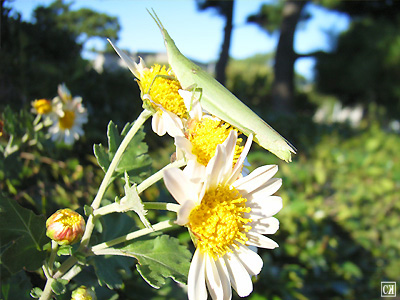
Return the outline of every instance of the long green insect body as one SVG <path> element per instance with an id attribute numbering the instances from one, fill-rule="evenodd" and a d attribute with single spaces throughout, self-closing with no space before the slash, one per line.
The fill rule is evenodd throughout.
<path id="1" fill-rule="evenodd" d="M 291 162 L 291 152 L 296 153 L 295 148 L 270 126 L 222 85 L 210 75 L 188 59 L 181 53 L 158 18 L 153 10 L 153 14 L 149 12 L 157 24 L 162 33 L 167 51 L 169 63 L 183 89 L 202 88 L 202 96 L 200 100 L 201 105 L 205 110 L 238 129 L 246 135 L 253 133 L 255 141 L 261 146 L 287 162 Z"/>

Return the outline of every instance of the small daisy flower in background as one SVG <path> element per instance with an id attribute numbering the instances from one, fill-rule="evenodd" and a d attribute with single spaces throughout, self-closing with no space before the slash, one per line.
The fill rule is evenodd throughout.
<path id="1" fill-rule="evenodd" d="M 188 279 L 188 295 L 190 300 L 197 299 L 207 299 L 207 289 L 213 299 L 231 299 L 232 295 L 231 286 L 235 289 L 239 296 L 244 297 L 249 295 L 253 288 L 251 276 L 259 274 L 263 265 L 262 258 L 248 247 L 253 246 L 269 249 L 273 249 L 279 245 L 263 234 L 273 234 L 279 229 L 279 221 L 273 217 L 282 207 L 282 198 L 272 195 L 281 187 L 281 179 L 272 178 L 278 170 L 277 165 L 270 165 L 259 167 L 243 178 L 240 174 L 244 160 L 250 148 L 252 140 L 252 134 L 248 139 L 239 158 L 232 169 L 237 141 L 237 131 L 231 130 L 228 137 L 223 143 L 217 146 L 216 154 L 209 162 L 204 173 L 192 170 L 169 169 L 164 171 L 164 181 L 167 188 L 174 198 L 181 206 L 177 216 L 177 224 L 188 227 L 196 248 L 190 267 Z"/>
<path id="2" fill-rule="evenodd" d="M 58 89 L 59 96 L 54 98 L 52 102 L 54 109 L 54 113 L 50 115 L 53 122 L 52 126 L 49 128 L 49 132 L 53 141 L 63 142 L 66 144 L 71 145 L 84 134 L 82 127 L 88 120 L 87 111 L 82 104 L 82 97 L 76 97 L 72 98 L 68 90 L 64 84 L 61 84 Z"/>
<path id="3" fill-rule="evenodd" d="M 69 90 L 66 86 L 65 83 L 61 83 L 63 84 L 58 85 L 58 96 L 54 99 L 58 99 L 57 98 L 63 102 L 66 103 L 72 100 L 72 96 Z"/>
<path id="4" fill-rule="evenodd" d="M 184 120 L 189 116 L 183 99 L 178 92 L 181 86 L 171 69 L 164 66 L 157 65 L 147 68 L 141 57 L 139 63 L 134 62 L 133 60 L 110 41 L 115 50 L 121 58 L 127 65 L 136 78 L 141 91 L 141 98 L 145 103 L 150 105 L 155 112 L 152 119 L 152 128 L 154 132 L 161 136 L 167 133 L 173 137 L 182 134 Z"/>

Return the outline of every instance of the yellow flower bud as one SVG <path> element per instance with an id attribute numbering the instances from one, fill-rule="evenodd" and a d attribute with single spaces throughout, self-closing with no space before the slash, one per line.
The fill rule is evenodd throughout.
<path id="1" fill-rule="evenodd" d="M 85 230 L 85 222 L 82 216 L 76 212 L 71 210 L 72 209 L 61 209 L 56 212 L 47 219 L 46 224 L 47 232 L 46 230 L 46 235 L 50 238 L 56 242 L 61 245 L 69 245 L 78 242 L 81 238 Z"/>
<path id="2" fill-rule="evenodd" d="M 33 110 L 35 112 L 38 114 L 43 115 L 50 114 L 48 113 L 52 112 L 52 104 L 50 100 L 43 99 L 39 99 L 32 102 Z"/>
<path id="3" fill-rule="evenodd" d="M 82 285 L 83 286 L 81 286 L 73 291 L 72 294 L 71 300 L 95 300 L 97 299 L 95 293 L 92 289 L 88 288 L 87 287 Z"/>

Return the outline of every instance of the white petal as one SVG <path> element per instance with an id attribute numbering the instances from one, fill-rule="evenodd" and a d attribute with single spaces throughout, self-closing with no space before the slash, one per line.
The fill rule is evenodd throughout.
<path id="1" fill-rule="evenodd" d="M 220 147 L 222 146 L 218 144 L 215 155 L 211 158 L 206 168 L 206 182 L 205 186 L 207 191 L 208 190 L 214 188 L 220 184 L 223 177 L 224 172 L 223 172 L 225 168 L 224 167 L 226 163 L 225 157 L 225 153 L 224 148 Z"/>
<path id="2" fill-rule="evenodd" d="M 66 129 L 65 132 L 64 140 L 65 144 L 70 145 L 72 145 L 74 142 L 74 138 L 70 131 L 71 130 Z"/>
<path id="3" fill-rule="evenodd" d="M 201 252 L 197 249 L 194 254 L 190 267 L 188 277 L 188 296 L 189 300 L 207 300 L 207 293 L 205 279 L 205 259 Z"/>
<path id="4" fill-rule="evenodd" d="M 235 188 L 239 190 L 243 190 L 249 193 L 263 185 L 267 182 L 275 175 L 278 170 L 278 166 L 276 165 L 266 165 L 256 169 L 247 176 L 241 178 L 237 180 L 234 184 Z"/>
<path id="5" fill-rule="evenodd" d="M 251 218 L 254 219 L 271 217 L 272 216 L 279 212 L 282 208 L 282 201 L 281 197 L 277 196 L 268 196 L 261 198 L 261 197 L 253 199 L 246 204 L 247 206 L 251 208 L 251 212 L 249 214 L 245 214 L 246 216 Z"/>
<path id="6" fill-rule="evenodd" d="M 230 300 L 232 297 L 232 292 L 230 280 L 229 275 L 225 262 L 223 258 L 220 258 L 215 261 L 215 262 L 221 281 L 222 286 L 224 291 L 223 293 L 224 297 L 223 299 L 228 299 Z"/>
<path id="7" fill-rule="evenodd" d="M 196 203 L 192 201 L 187 201 L 182 205 L 181 205 L 179 210 L 177 213 L 177 220 L 174 222 L 177 224 L 183 226 L 189 223 L 189 217 L 190 213 L 192 210 L 196 205 Z"/>
<path id="8" fill-rule="evenodd" d="M 188 139 L 182 136 L 176 136 L 175 139 L 175 145 L 184 152 L 187 159 L 192 160 L 196 160 L 197 158 L 192 152 L 193 145 L 192 145 Z"/>
<path id="9" fill-rule="evenodd" d="M 167 131 L 164 125 L 164 122 L 160 112 L 158 112 L 154 114 L 152 118 L 152 130 L 157 134 L 160 136 L 164 136 Z"/>
<path id="10" fill-rule="evenodd" d="M 240 245 L 238 250 L 235 251 L 235 253 L 242 264 L 250 275 L 256 275 L 260 273 L 263 265 L 263 261 L 261 257 L 255 252 L 251 250 L 246 246 Z"/>
<path id="11" fill-rule="evenodd" d="M 249 134 L 248 138 L 240 156 L 234 167 L 230 177 L 229 178 L 227 182 L 229 185 L 233 184 L 239 176 L 242 168 L 242 166 L 250 149 L 252 142 L 253 138 L 253 134 Z"/>
<path id="12" fill-rule="evenodd" d="M 279 228 L 279 220 L 273 217 L 269 217 L 267 218 L 263 218 L 255 220 L 252 221 L 250 225 L 251 225 L 252 229 L 250 231 L 259 233 L 260 234 L 274 234 Z"/>
<path id="13" fill-rule="evenodd" d="M 140 78 L 140 74 L 138 74 L 138 72 L 136 68 L 137 64 L 126 54 L 117 47 L 108 39 L 108 40 L 117 53 L 126 64 L 132 73 L 133 73 L 136 78 Z"/>
<path id="14" fill-rule="evenodd" d="M 260 234 L 253 232 L 249 231 L 247 234 L 247 235 L 249 239 L 247 243 L 247 244 L 255 246 L 262 248 L 271 249 L 273 249 L 280 246 L 276 243 L 276 242 L 269 238 Z"/>
<path id="15" fill-rule="evenodd" d="M 199 194 L 201 188 L 205 177 L 206 171 L 206 167 L 198 162 L 197 160 L 189 160 L 186 166 L 183 171 L 184 175 L 188 177 L 192 183 L 198 185 L 198 190 L 197 188 L 196 194 Z"/>
<path id="16" fill-rule="evenodd" d="M 250 201 L 252 201 L 255 199 L 259 198 L 264 199 L 269 196 L 274 194 L 282 185 L 282 179 L 278 178 L 273 178 L 268 181 L 268 182 L 261 186 L 257 189 L 249 193 L 242 193 L 242 196 L 246 198 Z M 242 191 L 238 189 L 240 192 Z"/>
<path id="17" fill-rule="evenodd" d="M 164 178 L 164 182 L 168 190 L 178 203 L 182 205 L 187 201 L 194 201 L 198 198 L 194 191 L 198 188 L 184 175 L 183 171 L 177 168 L 165 169 L 163 174 Z"/>
<path id="18" fill-rule="evenodd" d="M 236 145 L 237 139 L 237 133 L 235 130 L 231 130 L 228 136 L 224 142 L 223 141 L 222 145 L 225 149 L 226 161 L 227 168 L 230 172 L 232 168 L 233 157 L 234 159 Z"/>
<path id="19" fill-rule="evenodd" d="M 165 128 L 167 132 L 171 137 L 182 136 L 184 135 L 183 130 L 183 125 L 181 120 L 178 116 L 171 112 L 167 111 L 163 109 L 162 117 L 163 119 Z"/>
<path id="20" fill-rule="evenodd" d="M 240 297 L 246 297 L 252 292 L 253 288 L 251 278 L 247 271 L 238 258 L 232 253 L 228 253 L 222 258 L 224 258 L 229 274 L 232 287 L 234 288 Z"/>
<path id="21" fill-rule="evenodd" d="M 206 281 L 209 292 L 213 300 L 217 299 L 220 300 L 226 299 L 230 299 L 231 294 L 227 291 L 231 291 L 230 283 L 228 277 L 227 272 L 222 269 L 220 274 L 220 270 L 217 266 L 216 261 L 209 255 L 205 254 L 206 266 Z"/>
<path id="22" fill-rule="evenodd" d="M 194 96 L 192 91 L 190 91 L 179 89 L 178 91 L 179 95 L 183 98 L 184 102 L 185 105 L 188 111 L 190 111 L 192 106 L 192 103 L 194 99 L 193 96 Z"/>
<path id="23" fill-rule="evenodd" d="M 217 146 L 216 152 L 213 158 L 209 162 L 206 168 L 206 190 L 216 187 L 219 183 L 225 183 L 230 176 L 232 167 L 233 154 L 236 143 L 237 137 L 237 132 L 232 130 L 227 138 L 224 143 Z"/>

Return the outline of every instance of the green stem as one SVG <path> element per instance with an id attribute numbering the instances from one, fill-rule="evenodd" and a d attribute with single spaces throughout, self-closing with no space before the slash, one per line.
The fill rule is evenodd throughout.
<path id="1" fill-rule="evenodd" d="M 143 124 L 153 113 L 145 109 L 139 116 L 121 143 L 114 156 L 102 181 L 98 191 L 92 203 L 91 208 L 95 211 L 99 208 L 101 201 L 110 182 L 113 174 L 121 158 L 129 143 Z M 51 282 L 58 278 L 62 277 L 69 269 L 70 271 L 68 277 L 72 276 L 71 278 L 77 274 L 72 274 L 76 269 L 71 269 L 78 261 L 76 257 L 71 256 L 65 261 L 55 273 L 52 278 L 48 278 L 45 289 L 40 300 L 46 300 L 51 298 Z M 86 229 L 82 238 L 81 243 L 77 251 L 83 252 L 87 246 L 94 228 L 94 214 L 91 214 L 87 220 Z"/>
<path id="2" fill-rule="evenodd" d="M 155 231 L 163 230 L 164 229 L 169 228 L 175 225 L 172 221 L 168 220 L 167 221 L 163 221 L 156 224 L 151 227 L 153 228 L 146 228 L 139 230 L 109 241 L 96 245 L 91 248 L 91 250 L 96 256 L 96 252 L 121 243 L 146 235 Z"/>
<path id="3" fill-rule="evenodd" d="M 138 194 L 142 193 L 142 192 L 162 178 L 164 170 L 171 168 L 178 168 L 186 165 L 186 161 L 183 159 L 170 164 L 169 164 L 157 172 L 146 179 L 140 184 L 137 187 Z M 113 203 L 106 206 L 99 208 L 93 212 L 94 217 L 102 216 L 110 213 L 117 212 L 121 212 L 121 207 L 120 203 Z M 172 208 L 174 204 L 171 204 L 171 209 L 163 207 L 162 208 L 154 207 L 150 207 L 147 209 L 151 209 L 170 210 L 176 212 L 176 208 Z M 125 207 L 123 211 L 128 211 Z"/>
<path id="4" fill-rule="evenodd" d="M 53 271 L 54 263 L 56 256 L 58 248 L 58 243 L 52 240 L 51 244 L 52 246 L 52 248 L 50 256 L 48 263 L 49 268 L 50 272 L 50 275 L 53 275 Z"/>
<path id="5" fill-rule="evenodd" d="M 171 168 L 178 168 L 186 165 L 186 160 L 182 159 L 169 164 L 154 174 L 146 179 L 140 184 L 137 187 L 138 194 L 142 193 L 145 190 L 163 177 L 164 170 Z"/>
<path id="6" fill-rule="evenodd" d="M 77 263 L 78 259 L 75 257 L 74 256 L 70 256 L 59 268 L 53 276 L 54 279 L 57 279 L 61 277 L 72 267 Z"/>
<path id="7" fill-rule="evenodd" d="M 166 210 L 174 212 L 178 212 L 180 205 L 178 204 L 173 203 L 157 202 L 143 202 L 144 208 L 144 209 L 149 210 L 147 209 L 160 210 Z"/>
<path id="8" fill-rule="evenodd" d="M 45 287 L 39 299 L 40 300 L 47 300 L 51 299 L 52 295 L 52 290 L 51 286 L 54 280 L 54 279 L 50 277 L 46 279 L 48 280 L 47 281 Z"/>
<path id="9" fill-rule="evenodd" d="M 131 140 L 140 128 L 144 123 L 153 113 L 147 110 L 143 110 L 125 137 L 122 141 L 113 158 L 100 186 L 97 194 L 93 201 L 91 206 L 94 211 L 99 208 L 101 201 L 110 182 L 113 174 L 121 158 L 123 153 Z M 82 238 L 80 246 L 78 250 L 79 251 L 83 250 L 88 245 L 92 233 L 94 228 L 94 217 L 92 213 L 87 220 L 86 229 Z"/>
<path id="10" fill-rule="evenodd" d="M 61 279 L 64 279 L 69 281 L 78 274 L 82 271 L 83 266 L 81 265 L 74 265 L 66 274 L 61 277 Z"/>

